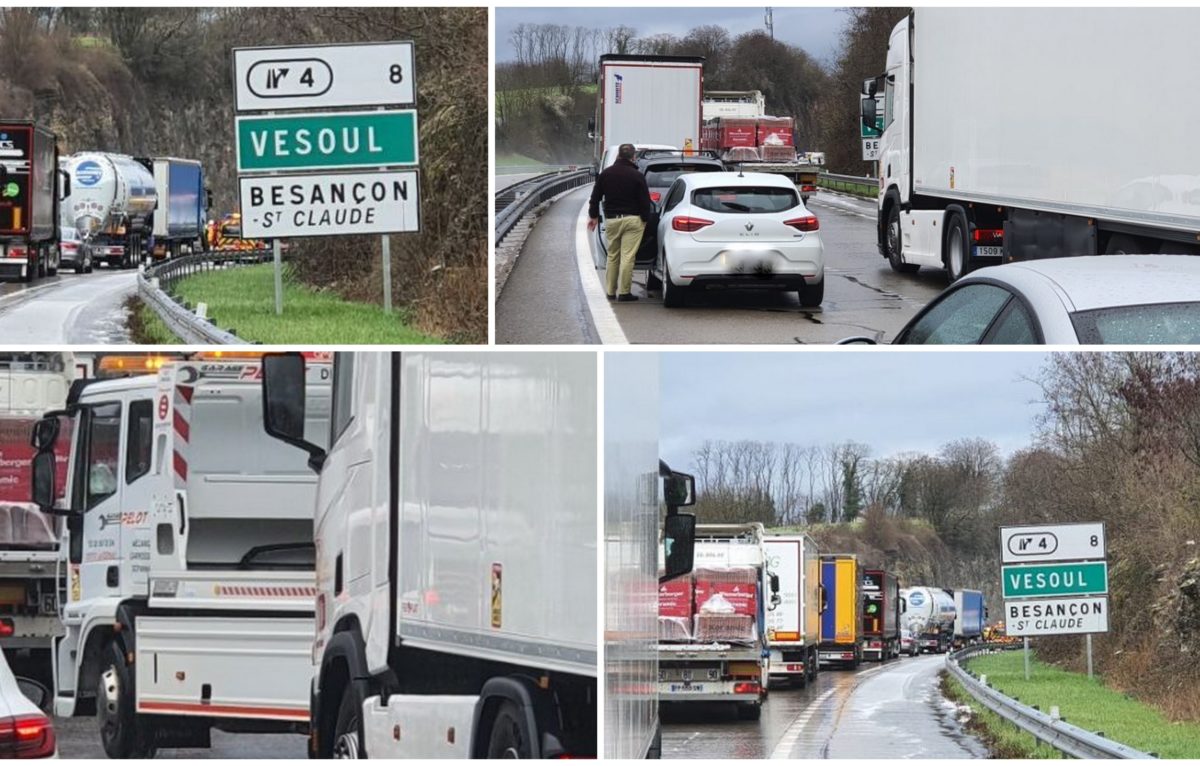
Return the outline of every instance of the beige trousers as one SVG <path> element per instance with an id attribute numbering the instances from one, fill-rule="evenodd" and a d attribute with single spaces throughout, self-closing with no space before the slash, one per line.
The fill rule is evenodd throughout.
<path id="1" fill-rule="evenodd" d="M 644 234 L 645 223 L 637 215 L 606 220 L 607 259 L 606 270 L 606 290 L 608 295 L 620 294 L 630 294 L 632 283 L 634 262 Z"/>

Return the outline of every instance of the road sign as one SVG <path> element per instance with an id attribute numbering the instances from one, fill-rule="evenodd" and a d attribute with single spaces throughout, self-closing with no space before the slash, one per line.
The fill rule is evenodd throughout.
<path id="1" fill-rule="evenodd" d="M 412 42 L 384 42 L 359 44 L 292 47 L 243 48 L 234 50 L 235 111 L 267 111 L 297 109 L 407 105 L 415 104 L 414 54 Z"/>
<path id="2" fill-rule="evenodd" d="M 399 165 L 414 165 L 418 163 L 417 116 L 415 110 L 394 110 L 326 113 L 305 113 L 275 116 L 236 116 L 237 173 L 271 171 L 370 168 Z"/>
<path id="3" fill-rule="evenodd" d="M 1010 636 L 1028 636 L 1103 633 L 1108 632 L 1108 596 L 1095 596 L 1084 598 L 1054 599 L 1035 599 L 1005 602 L 1005 631 Z"/>
<path id="4" fill-rule="evenodd" d="M 1002 581 L 1003 599 L 1016 598 L 1079 595 L 1099 595 L 1108 593 L 1107 562 L 1075 562 L 1065 563 L 1002 566 Z"/>
<path id="5" fill-rule="evenodd" d="M 272 238 L 415 232 L 420 230 L 419 185 L 417 171 L 406 170 L 364 173 L 312 174 L 243 177 L 239 179 L 243 238 Z"/>
<path id="6" fill-rule="evenodd" d="M 1000 528 L 1002 563 L 1064 561 L 1073 560 L 1104 559 L 1106 554 L 1104 527 L 1103 523 L 1080 523 L 1070 524 L 1032 525 Z"/>
<path id="7" fill-rule="evenodd" d="M 880 110 L 880 114 L 876 115 L 874 128 L 869 127 L 860 119 L 860 132 L 861 138 L 877 138 L 881 136 L 884 128 L 884 117 L 882 113 L 882 104 L 877 100 Z"/>
<path id="8" fill-rule="evenodd" d="M 865 161 L 874 161 L 879 159 L 879 153 L 880 139 L 876 138 L 864 138 L 862 141 L 862 159 Z"/>

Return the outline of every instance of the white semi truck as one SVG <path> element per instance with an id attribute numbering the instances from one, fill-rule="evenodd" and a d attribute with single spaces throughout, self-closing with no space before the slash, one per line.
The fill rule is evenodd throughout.
<path id="1" fill-rule="evenodd" d="M 628 142 L 637 146 L 665 146 L 688 152 L 699 150 L 702 124 L 703 75 L 704 58 L 692 57 L 607 54 L 600 57 L 596 115 L 589 123 L 589 136 L 594 140 L 594 167 L 599 172 L 606 149 Z"/>
<path id="2" fill-rule="evenodd" d="M 877 97 L 883 95 L 883 127 L 879 156 L 878 245 L 896 271 L 915 271 L 922 267 L 945 268 L 952 281 L 981 263 L 1076 255 L 1162 252 L 1200 254 L 1200 154 L 1190 150 L 1197 113 L 1191 100 L 1192 74 L 1200 69 L 1200 50 L 1194 42 L 1200 19 L 1198 8 L 917 8 L 891 31 L 884 74 L 863 83 L 863 121 L 874 127 Z"/>
<path id="3" fill-rule="evenodd" d="M 202 354 L 190 360 L 164 363 L 158 374 L 92 382 L 72 389 L 65 411 L 48 413 L 34 428 L 34 499 L 44 511 L 65 516 L 64 554 L 67 583 L 62 615 L 64 634 L 55 644 L 55 714 L 64 717 L 96 714 L 103 748 L 110 757 L 151 757 L 158 747 L 207 747 L 212 727 L 234 732 L 307 731 L 315 596 L 312 511 L 316 482 L 300 453 L 268 437 L 262 430 L 261 363 L 257 358 L 211 360 Z M 309 439 L 324 442 L 329 430 L 330 363 L 318 356 L 302 363 L 299 384 L 311 403 L 299 428 Z M 72 438 L 65 500 L 56 503 L 53 453 L 57 440 Z"/>
<path id="4" fill-rule="evenodd" d="M 66 158 L 65 167 L 70 179 L 69 194 L 62 204 L 62 218 L 73 223 L 83 247 L 90 250 L 94 262 L 125 268 L 136 266 L 142 258 L 152 231 L 152 219 L 158 200 L 154 176 L 142 163 L 127 155 L 102 152 L 81 152 Z"/>
<path id="5" fill-rule="evenodd" d="M 694 502 L 694 478 L 673 471 L 659 459 L 658 406 L 659 379 L 657 354 L 624 354 L 611 356 L 605 363 L 605 456 L 604 487 L 605 581 L 604 670 L 605 696 L 604 757 L 611 759 L 658 758 L 662 754 L 658 690 L 658 586 L 691 572 L 695 517 L 676 510 Z M 657 574 L 660 531 L 672 550 L 670 556 L 664 551 L 664 570 Z M 668 516 L 660 522 L 660 500 L 668 500 Z M 660 477 L 663 484 L 662 499 L 658 490 Z"/>
<path id="6" fill-rule="evenodd" d="M 310 754 L 319 757 L 557 757 L 597 755 L 597 587 L 596 366 L 595 355 L 578 353 L 399 352 L 336 354 L 334 362 L 334 399 L 328 452 L 304 436 L 300 426 L 307 420 L 302 361 L 292 354 L 265 357 L 264 391 L 267 432 L 306 451 L 318 476 L 315 537 L 317 552 L 316 632 L 311 700 Z"/>
<path id="7" fill-rule="evenodd" d="M 820 641 L 820 617 L 825 605 L 820 578 L 820 563 L 816 543 L 808 535 L 778 535 L 764 538 L 768 571 L 778 576 L 780 602 L 774 609 L 768 610 L 765 617 L 769 658 L 769 676 L 785 679 L 793 685 L 801 687 L 816 680 L 818 669 L 818 648 Z"/>

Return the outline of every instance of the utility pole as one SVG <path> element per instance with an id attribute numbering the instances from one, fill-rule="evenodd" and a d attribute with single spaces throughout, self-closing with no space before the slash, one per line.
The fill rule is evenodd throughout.
<path id="1" fill-rule="evenodd" d="M 772 40 L 774 40 L 773 8 L 769 7 L 765 7 L 765 15 L 764 22 L 767 30 Z"/>

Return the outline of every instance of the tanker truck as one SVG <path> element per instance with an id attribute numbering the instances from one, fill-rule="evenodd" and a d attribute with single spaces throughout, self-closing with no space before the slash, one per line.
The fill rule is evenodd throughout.
<path id="1" fill-rule="evenodd" d="M 152 215 L 158 203 L 154 177 L 148 169 L 133 158 L 126 155 L 97 152 L 85 152 L 71 155 L 66 164 L 71 181 L 70 193 L 63 204 L 67 212 L 63 217 L 73 222 L 83 247 L 91 253 L 93 263 L 104 263 L 111 267 L 132 268 L 143 258 L 151 231 Z"/>
<path id="2" fill-rule="evenodd" d="M 903 589 L 900 594 L 906 607 L 902 615 L 902 625 L 910 630 L 914 637 L 920 652 L 942 653 L 949 650 L 953 640 L 957 612 L 953 595 L 948 591 L 941 588 L 920 586 Z"/>

